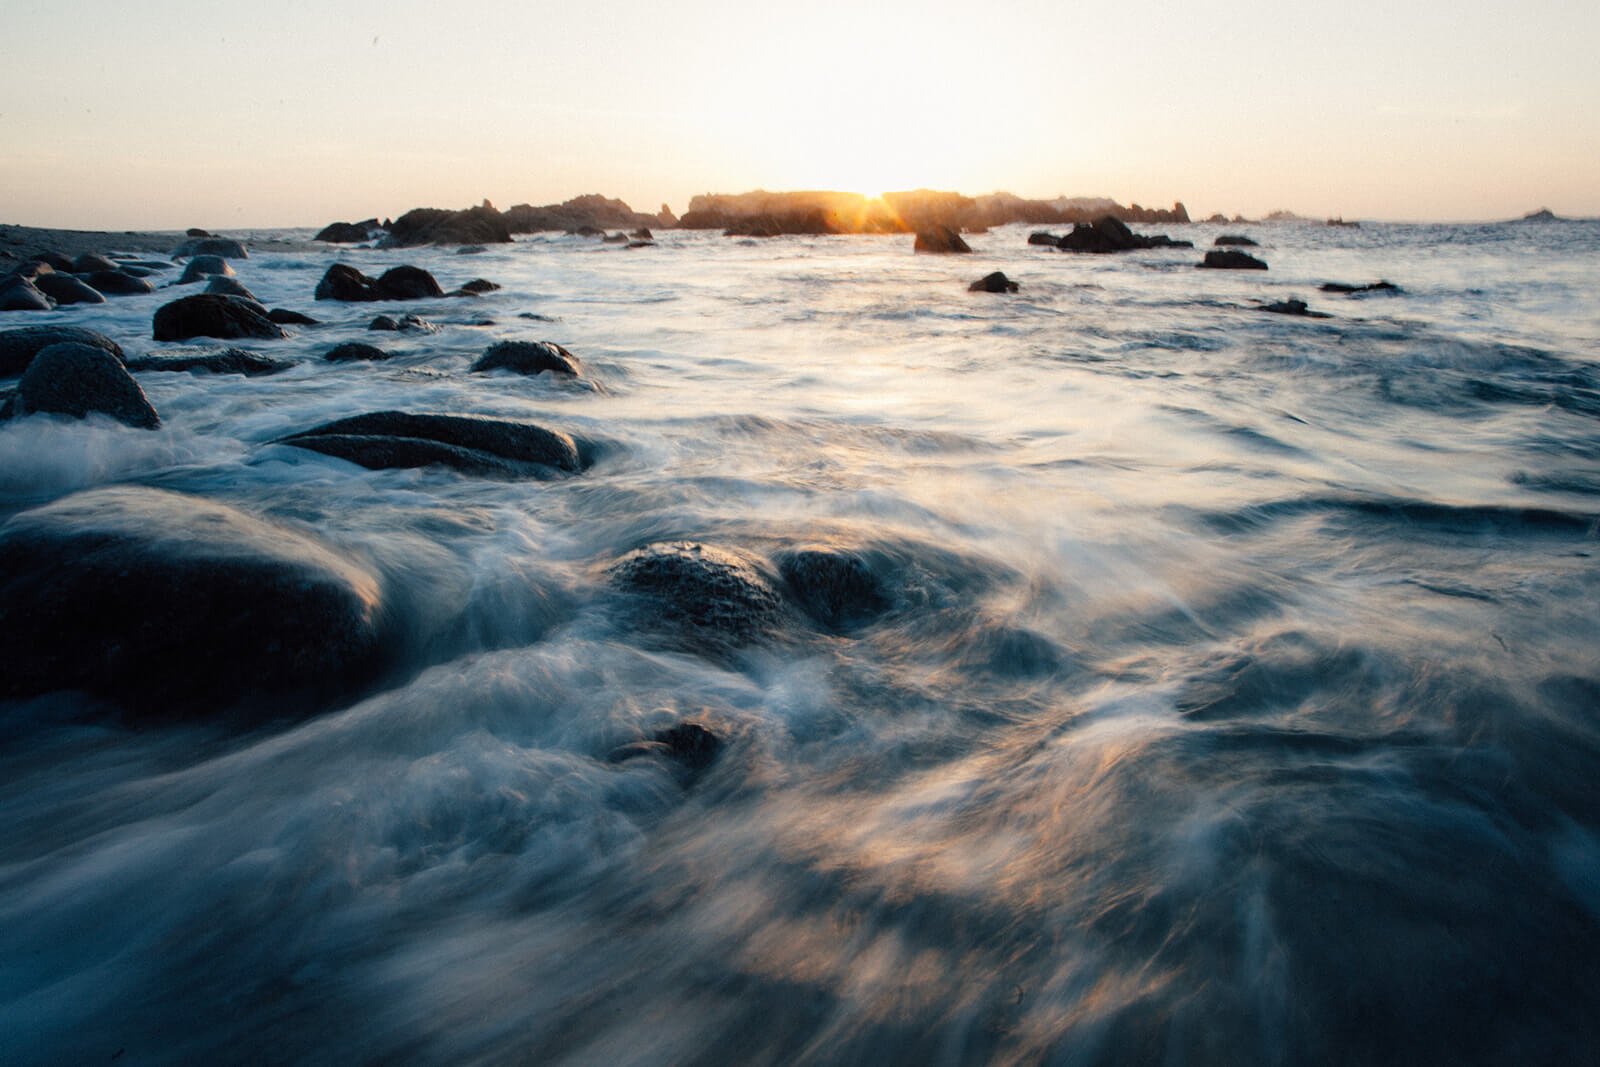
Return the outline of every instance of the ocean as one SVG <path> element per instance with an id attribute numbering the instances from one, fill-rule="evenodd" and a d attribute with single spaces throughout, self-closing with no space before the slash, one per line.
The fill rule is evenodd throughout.
<path id="1" fill-rule="evenodd" d="M 0 704 L 0 1063 L 841 1064 L 1595 1063 L 1600 1022 L 1600 223 L 1277 225 L 1154 227 L 1198 245 L 1094 257 L 1029 246 L 1019 225 L 972 236 L 973 256 L 913 256 L 910 236 L 743 239 L 668 230 L 646 249 L 540 234 L 469 256 L 449 248 L 261 253 L 232 265 L 261 301 L 323 320 L 248 349 L 299 363 L 272 377 L 140 372 L 161 429 L 35 415 L 0 425 L 0 522 L 85 490 L 134 485 L 203 498 L 314 539 L 375 574 L 388 627 L 386 668 L 343 700 L 133 715 L 112 694 L 50 693 Z M 337 418 L 388 409 L 523 419 L 573 436 L 590 462 L 567 478 L 501 478 L 436 467 L 372 470 L 279 440 Z M 763 584 L 759 627 L 717 616 L 702 591 L 620 581 L 636 549 L 680 541 L 724 551 Z M 312 301 L 332 263 L 427 268 L 447 290 L 480 276 L 503 287 L 482 297 L 374 305 Z M 99 328 L 135 356 L 222 346 L 152 341 L 152 312 L 196 287 L 0 319 L 0 329 L 54 322 Z M 468 370 L 500 340 L 558 341 L 584 363 L 577 379 Z M 1250 233 L 1269 272 L 1195 269 L 1216 235 Z M 803 553 L 848 562 L 842 588 L 805 586 L 789 565 Z M 437 323 L 438 333 L 367 333 L 373 315 L 406 311 Z M 329 364 L 322 353 L 345 340 L 377 341 L 392 359 Z M 999 269 L 1021 285 L 1014 295 L 968 292 L 968 283 Z M 1328 319 L 1265 314 L 1260 305 L 1293 297 Z M 1383 280 L 1401 290 L 1337 296 L 1318 286 Z M 672 747 L 690 722 L 713 740 L 686 754 Z"/>

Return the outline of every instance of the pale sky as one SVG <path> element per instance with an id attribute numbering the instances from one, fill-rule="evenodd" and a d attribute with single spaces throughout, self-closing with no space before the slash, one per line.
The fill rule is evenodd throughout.
<path id="1" fill-rule="evenodd" d="M 1305 3 L 1219 0 L 1084 5 L 1063 0 L 861 0 L 780 5 L 738 0 L 586 3 L 290 0 L 251 4 L 165 0 L 41 4 L 0 0 L 0 222 L 85 228 L 307 226 L 434 206 L 545 204 L 596 191 L 653 212 L 665 201 L 680 214 L 695 193 L 820 188 L 875 192 L 924 186 L 976 194 L 1004 189 L 1024 196 L 1101 195 L 1162 207 L 1182 198 L 1193 215 L 1289 209 L 1320 218 L 1507 219 L 1546 205 L 1559 214 L 1600 216 L 1600 3 L 1595 0 L 1402 0 Z"/>

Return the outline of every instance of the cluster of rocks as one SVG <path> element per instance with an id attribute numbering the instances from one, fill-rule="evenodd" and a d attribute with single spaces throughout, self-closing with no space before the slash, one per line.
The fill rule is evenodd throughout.
<path id="1" fill-rule="evenodd" d="M 104 303 L 107 298 L 152 293 L 156 287 L 149 279 L 158 272 L 173 269 L 171 263 L 132 257 L 118 259 L 87 253 L 70 258 L 58 252 L 43 251 L 22 262 L 0 278 L 0 311 L 51 310 L 59 306 Z"/>
<path id="2" fill-rule="evenodd" d="M 1164 235 L 1140 235 L 1133 233 L 1122 220 L 1109 215 L 1091 223 L 1076 224 L 1071 232 L 1062 236 L 1045 233 L 1032 233 L 1028 240 L 1029 245 L 1053 247 L 1064 251 L 1103 254 L 1141 249 L 1171 247 L 1193 247 L 1193 242 L 1172 239 Z"/>
<path id="3" fill-rule="evenodd" d="M 470 247 L 509 243 L 517 233 L 552 231 L 603 237 L 610 231 L 621 231 L 621 242 L 650 242 L 650 227 L 673 227 L 678 221 L 665 204 L 657 215 L 633 211 L 622 201 L 591 194 L 541 208 L 522 203 L 502 212 L 486 199 L 479 206 L 463 209 L 415 208 L 394 219 L 380 221 L 375 217 L 359 222 L 334 222 L 324 227 L 313 239 L 329 243 L 351 244 L 372 242 L 381 247 L 396 248 L 443 244 L 455 244 Z"/>

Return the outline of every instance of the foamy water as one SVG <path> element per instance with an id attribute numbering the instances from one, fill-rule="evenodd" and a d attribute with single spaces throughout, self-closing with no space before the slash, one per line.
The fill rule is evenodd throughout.
<path id="1" fill-rule="evenodd" d="M 247 348 L 303 363 L 274 377 L 139 374 L 165 424 L 156 432 L 39 416 L 0 425 L 0 519 L 89 487 L 132 483 L 203 496 L 318 534 L 381 576 L 403 662 L 361 702 L 308 716 L 293 705 L 259 728 L 204 721 L 135 727 L 105 703 L 63 693 L 0 707 L 0 1062 L 1053 1063 L 1586 1062 L 1600 1034 L 1600 225 L 1368 226 L 1254 226 L 1269 273 L 1195 270 L 1219 226 L 1167 227 L 1200 247 L 1099 257 L 1029 247 L 1020 226 L 973 237 L 973 257 L 914 257 L 908 237 L 742 239 L 665 232 L 646 250 L 543 235 L 473 256 L 443 249 L 263 255 L 233 265 L 265 304 L 308 312 L 325 324 Z M 635 547 L 692 540 L 772 560 L 799 546 L 838 546 L 869 562 L 887 606 L 861 625 L 829 629 L 793 610 L 767 639 L 714 655 L 661 638 L 608 585 L 607 568 Z M 494 481 L 437 469 L 374 471 L 272 441 L 337 417 L 389 409 L 526 418 L 588 442 L 595 464 L 565 481 Z M 310 298 L 332 262 L 425 266 L 448 289 L 479 276 L 504 286 L 481 299 L 343 306 Z M 85 308 L 0 316 L 0 328 L 55 321 L 101 328 L 133 355 L 221 344 L 151 342 L 151 313 L 192 286 Z M 557 340 L 586 363 L 581 382 L 467 372 L 486 346 L 501 339 Z M 686 720 L 724 741 L 704 773 L 614 751 Z M 404 309 L 440 324 L 435 335 L 366 334 L 372 315 Z M 328 364 L 320 355 L 343 340 L 371 340 L 397 353 L 383 364 Z M 999 268 L 1022 285 L 1012 296 L 967 293 L 966 283 Z M 1317 284 L 1383 279 L 1403 293 L 1329 296 Z M 1254 310 L 1292 296 L 1334 317 L 1307 321 Z"/>

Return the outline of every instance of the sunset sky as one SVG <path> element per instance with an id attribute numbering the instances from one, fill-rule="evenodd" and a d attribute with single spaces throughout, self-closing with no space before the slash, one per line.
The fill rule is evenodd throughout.
<path id="1" fill-rule="evenodd" d="M 1290 209 L 1309 215 L 1401 219 L 1495 219 L 1547 206 L 1561 214 L 1600 215 L 1600 3 L 1532 0 L 1519 6 L 1475 0 L 1324 4 L 1207 0 L 1086 5 L 1047 0 L 766 5 L 726 0 L 582 4 L 479 1 L 458 10 L 436 3 L 300 0 L 251 5 L 83 0 L 75 4 L 7 5 L 0 45 L 0 222 L 90 228 L 313 225 L 430 205 L 546 203 L 596 191 L 653 211 L 664 201 L 680 213 L 696 192 L 823 188 L 868 192 L 919 187 L 1041 196 L 1102 195 L 1161 207 L 1181 198 L 1194 215 Z"/>

